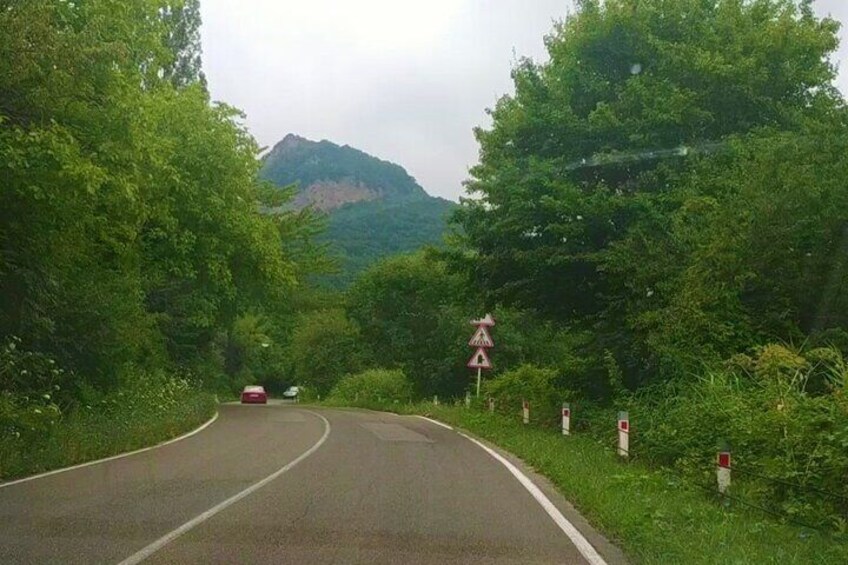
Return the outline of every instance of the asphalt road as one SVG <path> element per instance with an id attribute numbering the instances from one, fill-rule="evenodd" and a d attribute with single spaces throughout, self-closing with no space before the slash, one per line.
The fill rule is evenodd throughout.
<path id="1" fill-rule="evenodd" d="M 0 485 L 0 563 L 114 563 L 143 561 L 157 563 L 587 563 L 563 527 L 504 465 L 469 439 L 421 418 L 352 410 L 311 409 L 273 404 L 266 406 L 222 405 L 219 417 L 210 427 L 191 437 L 142 453 L 17 484 Z M 559 511 L 610 564 L 622 562 L 621 554 L 595 533 L 544 480 L 523 469 Z"/>

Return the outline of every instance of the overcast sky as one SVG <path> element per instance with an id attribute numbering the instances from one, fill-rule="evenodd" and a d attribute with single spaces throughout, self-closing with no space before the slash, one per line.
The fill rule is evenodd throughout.
<path id="1" fill-rule="evenodd" d="M 261 145 L 271 146 L 288 133 L 354 146 L 373 155 L 402 165 L 431 194 L 455 200 L 464 192 L 461 184 L 477 157 L 477 145 L 472 134 L 473 126 L 489 124 L 484 111 L 502 94 L 513 92 L 509 71 L 516 55 L 545 60 L 543 37 L 569 11 L 571 0 L 241 0 L 201 0 L 204 69 L 213 98 L 236 106 L 247 114 L 247 125 Z M 848 0 L 816 0 L 818 12 L 848 22 Z M 843 29 L 838 61 L 848 56 L 848 30 Z M 848 69 L 844 69 L 838 82 L 843 92 L 848 91 Z"/>

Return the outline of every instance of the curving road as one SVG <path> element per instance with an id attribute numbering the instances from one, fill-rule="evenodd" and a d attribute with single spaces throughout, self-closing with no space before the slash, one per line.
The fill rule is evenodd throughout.
<path id="1" fill-rule="evenodd" d="M 0 563 L 457 563 L 623 563 L 621 553 L 602 539 L 540 478 L 508 458 L 542 489 L 536 498 L 503 463 L 467 437 L 422 418 L 364 411 L 315 409 L 270 404 L 266 406 L 224 405 L 212 426 L 191 437 L 141 453 L 16 484 L 0 485 Z"/>

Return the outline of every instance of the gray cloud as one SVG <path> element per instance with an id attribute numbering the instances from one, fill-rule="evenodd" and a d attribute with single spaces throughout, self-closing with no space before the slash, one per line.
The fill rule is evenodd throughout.
<path id="1" fill-rule="evenodd" d="M 565 17 L 572 3 L 568 0 L 430 0 L 423 2 L 392 0 L 254 0 L 245 3 L 228 0 L 202 0 L 204 64 L 212 96 L 245 110 L 249 129 L 262 145 L 272 145 L 288 132 L 350 145 L 404 166 L 429 193 L 456 200 L 463 192 L 461 184 L 478 155 L 471 128 L 489 123 L 485 111 L 500 95 L 513 91 L 509 74 L 516 55 L 545 60 L 543 38 L 555 21 Z M 848 19 L 848 4 L 841 0 L 818 0 L 816 9 L 841 21 Z M 839 61 L 846 55 L 846 45 L 840 48 Z M 845 86 L 848 78 L 842 73 L 839 86 Z"/>

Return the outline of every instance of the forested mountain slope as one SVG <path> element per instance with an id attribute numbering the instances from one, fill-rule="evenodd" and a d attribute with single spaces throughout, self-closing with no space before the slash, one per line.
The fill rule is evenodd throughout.
<path id="1" fill-rule="evenodd" d="M 309 206 L 328 214 L 328 228 L 322 239 L 329 244 L 331 254 L 339 259 L 339 272 L 325 279 L 332 287 L 346 286 L 357 274 L 380 258 L 397 253 L 412 251 L 427 245 L 441 243 L 448 215 L 455 205 L 450 201 L 429 196 L 419 184 L 400 166 L 377 158 L 349 146 L 341 146 L 326 140 L 315 142 L 289 133 L 264 158 L 260 175 L 280 187 L 296 184 L 297 190 L 292 205 L 297 208 Z"/>

